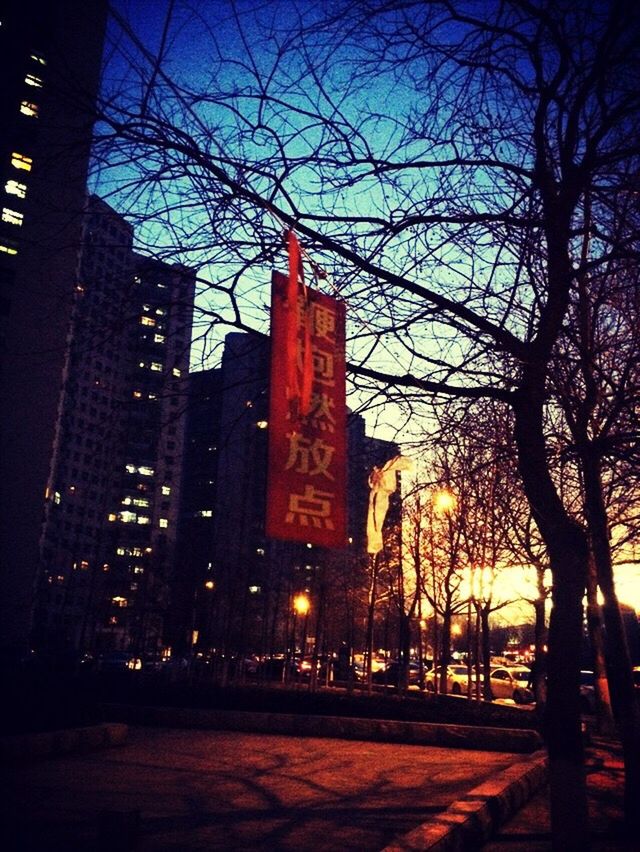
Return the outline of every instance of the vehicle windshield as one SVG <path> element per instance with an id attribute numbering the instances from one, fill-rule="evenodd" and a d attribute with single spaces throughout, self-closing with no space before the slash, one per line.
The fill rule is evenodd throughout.
<path id="1" fill-rule="evenodd" d="M 530 679 L 530 671 L 526 670 L 516 670 L 512 672 L 513 678 L 524 685 L 528 683 Z"/>

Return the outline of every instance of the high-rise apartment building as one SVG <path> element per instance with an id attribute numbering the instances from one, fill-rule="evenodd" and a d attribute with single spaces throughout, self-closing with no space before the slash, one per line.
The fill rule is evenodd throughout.
<path id="1" fill-rule="evenodd" d="M 20 653 L 26 649 L 30 625 L 33 580 L 37 563 L 44 494 L 48 476 L 66 346 L 75 288 L 95 97 L 98 85 L 107 8 L 106 0 L 87 3 L 80 0 L 35 0 L 26 5 L 16 0 L 5 0 L 0 7 L 0 405 L 0 567 L 3 592 L 0 607 L 0 649 Z"/>
<path id="2" fill-rule="evenodd" d="M 127 222 L 97 197 L 88 199 L 74 310 L 49 481 L 47 487 L 34 620 L 34 644 L 53 651 L 71 648 L 94 651 L 117 650 L 153 653 L 162 647 L 174 563 L 182 464 L 185 408 L 195 277 L 192 271 L 144 257 L 132 251 L 133 232 Z"/>
<path id="3" fill-rule="evenodd" d="M 357 571 L 366 565 L 366 520 L 369 494 L 368 479 L 372 469 L 398 454 L 398 445 L 366 436 L 364 418 L 351 413 L 348 424 L 348 526 L 350 545 L 342 552 L 265 538 L 264 525 L 266 502 L 269 358 L 269 338 L 234 332 L 227 335 L 220 368 L 191 374 L 184 475 L 183 511 L 179 535 L 182 584 L 175 613 L 182 622 L 177 646 L 184 650 L 191 636 L 197 649 L 225 654 L 244 651 L 268 653 L 283 647 L 292 597 L 299 593 L 314 595 L 314 621 L 321 598 L 326 606 L 333 595 L 344 597 L 340 582 L 355 583 Z M 397 501 L 393 499 L 389 520 L 397 520 Z M 347 638 L 348 630 L 337 637 L 338 643 Z M 309 643 L 317 638 L 308 633 Z"/>

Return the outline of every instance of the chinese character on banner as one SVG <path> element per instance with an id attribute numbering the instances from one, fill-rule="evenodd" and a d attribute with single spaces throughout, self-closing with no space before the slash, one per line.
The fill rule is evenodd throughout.
<path id="1" fill-rule="evenodd" d="M 341 547 L 346 546 L 346 420 L 345 377 L 345 307 L 343 302 L 301 285 L 292 297 L 291 278 L 274 271 L 272 280 L 270 402 L 266 535 L 273 538 L 311 543 L 318 546 Z M 310 370 L 310 378 L 305 377 L 305 370 Z"/>

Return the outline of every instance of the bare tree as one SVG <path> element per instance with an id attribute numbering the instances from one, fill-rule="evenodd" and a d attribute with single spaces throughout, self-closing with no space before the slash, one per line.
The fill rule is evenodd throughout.
<path id="1" fill-rule="evenodd" d="M 584 201 L 605 206 L 612 192 L 637 168 L 639 150 L 639 9 L 623 1 L 537 4 L 522 0 L 477 5 L 455 0 L 345 2 L 322 18 L 316 7 L 294 6 L 296 27 L 278 28 L 277 5 L 265 4 L 249 18 L 233 5 L 233 20 L 197 22 L 200 34 L 209 34 L 209 78 L 192 83 L 183 75 L 170 77 L 167 56 L 154 57 L 120 19 L 133 63 L 125 82 L 104 99 L 97 155 L 105 180 L 112 164 L 129 192 L 118 192 L 122 203 L 145 211 L 149 244 L 157 242 L 151 222 L 164 220 L 175 242 L 162 250 L 213 269 L 211 313 L 222 321 L 255 328 L 265 318 L 259 275 L 279 254 L 282 227 L 295 227 L 318 264 L 337 276 L 353 317 L 351 370 L 357 390 L 395 399 L 411 415 L 428 395 L 490 398 L 511 406 L 523 488 L 550 558 L 554 602 L 549 631 L 547 724 L 554 842 L 560 849 L 587 848 L 587 813 L 579 707 L 579 668 L 583 594 L 586 586 L 589 545 L 585 531 L 568 509 L 549 467 L 545 413 L 550 365 L 583 267 L 579 236 L 585 225 Z M 605 230 L 587 262 L 592 275 L 621 246 Z"/>

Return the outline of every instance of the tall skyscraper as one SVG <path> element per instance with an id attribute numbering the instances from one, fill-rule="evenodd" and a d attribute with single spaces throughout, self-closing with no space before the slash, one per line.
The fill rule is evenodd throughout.
<path id="1" fill-rule="evenodd" d="M 367 481 L 372 469 L 398 454 L 398 445 L 366 436 L 364 418 L 350 414 L 348 428 L 348 504 L 350 545 L 342 552 L 265 538 L 264 525 L 266 502 L 269 358 L 269 338 L 233 332 L 226 336 L 221 368 L 191 374 L 184 477 L 183 508 L 179 535 L 182 584 L 176 613 L 183 623 L 176 633 L 184 650 L 190 636 L 196 639 L 196 648 L 206 652 L 214 647 L 220 656 L 251 651 L 265 653 L 281 650 L 289 632 L 290 602 L 298 592 L 315 596 L 312 623 L 317 622 L 319 601 L 325 608 L 322 625 L 329 621 L 329 601 L 339 596 L 344 601 L 344 583 L 355 583 L 357 571 L 366 563 L 366 520 L 369 491 Z M 398 500 L 393 499 L 388 521 L 398 521 Z M 338 643 L 348 638 L 348 628 L 337 627 Z M 307 635 L 310 644 L 318 639 L 309 631 Z"/>
<path id="2" fill-rule="evenodd" d="M 180 493 L 187 380 L 195 278 L 192 271 L 138 255 L 132 251 L 133 229 L 102 200 L 93 197 L 88 201 L 76 296 L 46 502 L 37 587 L 34 635 L 36 646 L 49 649 L 130 650 L 138 654 L 158 652 L 163 644 L 173 567 Z"/>
<path id="3" fill-rule="evenodd" d="M 25 651 L 29 633 L 33 581 L 37 562 L 44 496 L 48 476 L 69 326 L 77 277 L 77 264 L 93 118 L 92 109 L 98 86 L 107 7 L 106 0 L 85 3 L 80 0 L 37 0 L 26 5 L 15 0 L 5 0 L 0 11 L 0 188 L 2 198 L 0 228 L 0 405 L 0 566 L 3 592 L 0 607 L 0 649 L 17 653 Z"/>

